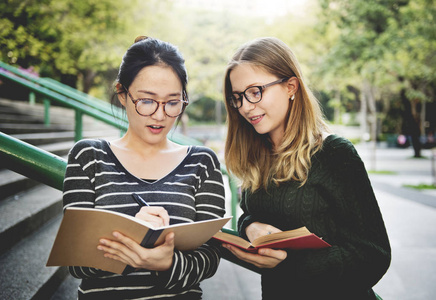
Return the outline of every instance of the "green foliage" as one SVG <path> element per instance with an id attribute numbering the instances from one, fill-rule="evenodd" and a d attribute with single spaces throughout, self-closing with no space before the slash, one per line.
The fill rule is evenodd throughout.
<path id="1" fill-rule="evenodd" d="M 25 68 L 34 65 L 41 75 L 59 79 L 66 75 L 73 75 L 76 79 L 85 77 L 94 72 L 93 78 L 98 74 L 116 66 L 119 62 L 119 58 L 122 52 L 117 52 L 117 45 L 123 41 L 122 32 L 124 34 L 126 14 L 119 10 L 119 1 L 113 0 L 46 0 L 42 1 L 30 0 L 26 1 L 14 0 L 9 0 L 0 4 L 0 27 L 4 29 L 0 33 L 0 50 L 1 60 L 11 64 L 16 64 Z M 124 2 L 128 8 L 134 1 L 129 0 Z"/>
<path id="2" fill-rule="evenodd" d="M 159 6 L 154 6 L 153 14 L 160 15 L 157 19 L 144 16 L 144 20 L 148 19 L 150 29 L 146 34 L 167 41 L 177 45 L 185 58 L 189 77 L 188 90 L 191 102 L 187 110 L 188 115 L 195 121 L 203 120 L 208 122 L 215 121 L 215 101 L 223 101 L 222 88 L 225 68 L 233 53 L 242 43 L 257 37 L 264 23 L 263 19 L 256 19 L 226 11 L 207 11 L 191 8 L 184 8 L 173 3 L 168 2 Z M 224 120 L 224 109 L 220 120 Z"/>
<path id="3" fill-rule="evenodd" d="M 321 19 L 324 31 L 334 31 L 336 35 L 332 46 L 323 58 L 319 73 L 326 78 L 333 78 L 342 93 L 347 85 L 360 89 L 365 80 L 371 85 L 378 101 L 383 121 L 383 130 L 394 130 L 401 133 L 401 121 L 402 115 L 400 111 L 405 108 L 397 106 L 400 91 L 404 88 L 406 97 L 411 101 L 415 110 L 417 102 L 428 101 L 434 101 L 434 87 L 436 83 L 436 29 L 435 25 L 436 7 L 433 0 L 372 0 L 366 1 L 344 0 L 319 0 L 322 10 Z"/>
<path id="4" fill-rule="evenodd" d="M 152 36 L 178 45 L 185 58 L 190 80 L 188 86 L 191 102 L 187 112 L 194 121 L 215 118 L 215 101 L 222 101 L 222 90 L 224 71 L 231 56 L 241 44 L 259 36 L 276 36 L 292 47 L 302 66 L 306 79 L 318 97 L 329 120 L 341 120 L 336 114 L 349 113 L 353 115 L 360 109 L 363 82 L 368 82 L 375 95 L 383 132 L 400 132 L 403 107 L 399 94 L 405 89 L 404 95 L 414 103 L 434 101 L 436 81 L 436 6 L 433 0 L 311 0 L 306 15 L 302 16 L 295 12 L 268 20 L 239 11 L 206 11 L 193 8 L 184 8 L 175 0 L 54 0 L 5 0 L 0 2 L 0 60 L 26 68 L 33 66 L 41 75 L 62 80 L 107 100 L 122 56 L 137 35 Z"/>
<path id="5" fill-rule="evenodd" d="M 425 190 L 429 189 L 430 190 L 434 190 L 436 189 L 436 185 L 432 184 L 431 185 L 427 184 L 423 184 L 413 185 L 405 184 L 402 186 L 412 188 L 419 190 Z"/>
<path id="6" fill-rule="evenodd" d="M 189 117 L 189 122 L 202 123 L 216 123 L 216 115 L 217 107 L 216 102 L 214 99 L 203 97 L 189 105 L 186 111 Z M 226 116 L 224 107 L 221 111 L 221 117 L 220 115 L 221 120 L 225 120 Z"/>

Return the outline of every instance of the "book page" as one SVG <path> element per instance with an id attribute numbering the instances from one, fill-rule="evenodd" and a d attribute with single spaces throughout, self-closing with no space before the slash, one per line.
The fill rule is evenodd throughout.
<path id="1" fill-rule="evenodd" d="M 227 242 L 227 243 L 235 245 L 246 249 L 250 247 L 251 245 L 249 242 L 240 237 L 230 234 L 219 231 L 213 237 L 223 242 Z"/>
<path id="2" fill-rule="evenodd" d="M 257 246 L 270 243 L 275 242 L 282 240 L 298 237 L 308 235 L 312 234 L 311 233 L 306 227 L 301 227 L 296 229 L 287 231 L 280 232 L 262 236 L 256 239 L 252 242 L 253 246 L 257 247 Z"/>

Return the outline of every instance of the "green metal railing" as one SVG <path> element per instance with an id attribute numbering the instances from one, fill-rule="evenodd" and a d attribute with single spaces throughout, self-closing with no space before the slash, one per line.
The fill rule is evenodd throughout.
<path id="1" fill-rule="evenodd" d="M 42 87 L 55 91 L 59 94 L 74 99 L 79 102 L 87 105 L 91 104 L 95 108 L 102 112 L 102 113 L 107 114 L 111 111 L 111 107 L 109 103 L 97 98 L 91 96 L 69 86 L 61 83 L 57 81 L 50 78 L 42 78 L 32 75 L 21 70 L 17 68 L 0 61 L 0 67 L 8 72 L 25 79 Z M 34 103 L 35 101 L 35 93 L 31 91 L 29 98 L 29 102 Z M 118 107 L 113 109 L 118 110 Z"/>

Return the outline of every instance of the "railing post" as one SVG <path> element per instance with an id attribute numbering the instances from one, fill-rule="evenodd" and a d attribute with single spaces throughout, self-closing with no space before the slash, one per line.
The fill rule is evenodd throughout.
<path id="1" fill-rule="evenodd" d="M 43 101 L 44 105 L 44 125 L 48 127 L 50 124 L 50 109 L 51 101 L 46 98 L 45 97 Z"/>
<path id="2" fill-rule="evenodd" d="M 32 105 L 34 105 L 36 101 L 36 96 L 34 92 L 30 92 L 29 95 L 29 103 Z"/>
<path id="3" fill-rule="evenodd" d="M 83 138 L 83 123 L 82 119 L 83 113 L 77 109 L 75 111 L 75 143 Z"/>

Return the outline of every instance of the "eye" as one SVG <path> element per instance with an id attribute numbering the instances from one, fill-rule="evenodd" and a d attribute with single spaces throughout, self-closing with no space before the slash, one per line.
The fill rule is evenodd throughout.
<path id="1" fill-rule="evenodd" d="M 183 101 L 175 100 L 172 100 L 168 101 L 166 105 L 171 106 L 169 107 L 174 107 L 179 106 L 182 102 Z"/>
<path id="2" fill-rule="evenodd" d="M 138 99 L 142 105 L 154 105 L 154 101 L 155 102 L 153 99 L 149 99 L 143 98 L 145 99 Z"/>
<path id="3" fill-rule="evenodd" d="M 249 89 L 246 91 L 246 95 L 247 93 L 251 99 L 251 97 L 254 98 L 259 98 L 261 94 L 261 92 L 258 87 L 254 87 Z"/>

